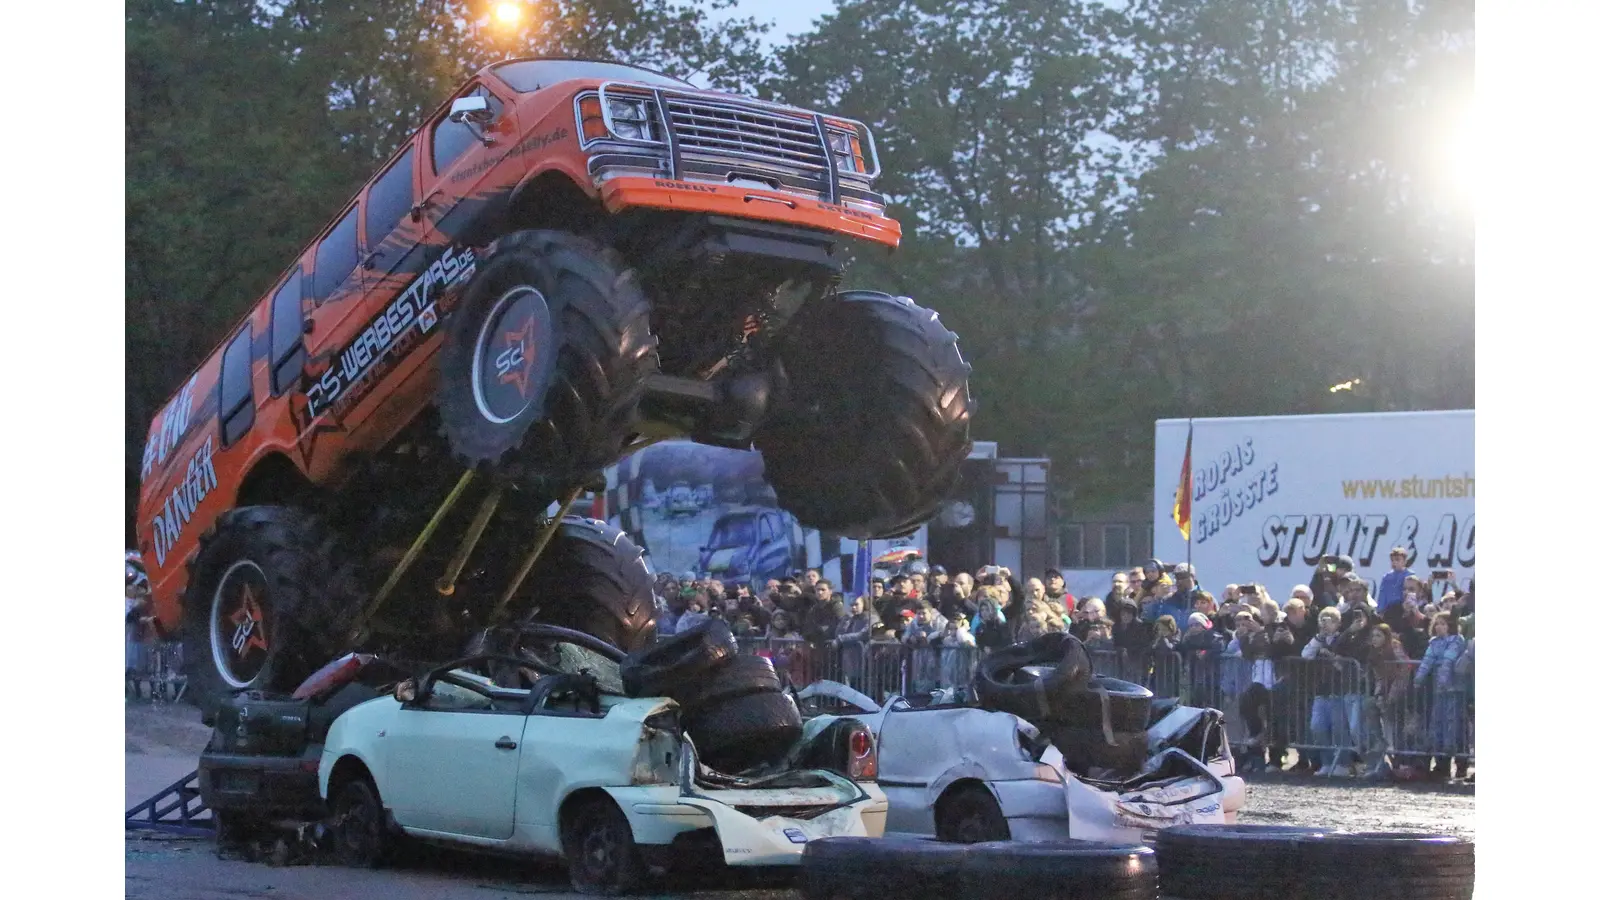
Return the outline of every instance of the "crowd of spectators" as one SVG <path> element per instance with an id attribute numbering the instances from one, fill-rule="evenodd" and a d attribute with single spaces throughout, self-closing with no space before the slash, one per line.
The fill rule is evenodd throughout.
<path id="1" fill-rule="evenodd" d="M 1390 554 L 1390 569 L 1374 586 L 1358 574 L 1350 556 L 1325 557 L 1280 606 L 1261 584 L 1226 584 L 1218 596 L 1202 587 L 1193 566 L 1155 561 L 1114 575 L 1105 597 L 1074 597 L 1059 570 L 1022 580 L 1002 566 L 985 566 L 972 575 L 914 561 L 903 574 L 873 579 L 867 595 L 847 598 L 815 569 L 768 581 L 755 592 L 743 584 L 726 587 L 717 580 L 664 574 L 658 580 L 660 634 L 670 635 L 713 617 L 726 620 L 737 637 L 794 646 L 775 656 L 796 682 L 804 682 L 805 652 L 835 648 L 846 680 L 862 673 L 868 644 L 939 650 L 915 655 L 919 672 L 944 685 L 963 685 L 975 658 L 996 648 L 1052 632 L 1070 631 L 1092 654 L 1116 660 L 1116 674 L 1147 684 L 1175 684 L 1181 667 L 1193 701 L 1221 707 L 1226 699 L 1236 701 L 1249 737 L 1238 750 L 1245 769 L 1284 770 L 1293 734 L 1312 746 L 1338 749 L 1301 751 L 1290 770 L 1330 777 L 1354 777 L 1359 763 L 1366 778 L 1466 778 L 1466 759 L 1443 752 L 1429 756 L 1389 753 L 1389 747 L 1423 747 L 1460 752 L 1471 724 L 1473 647 L 1473 586 L 1418 576 L 1407 568 L 1408 551 L 1397 547 Z"/>

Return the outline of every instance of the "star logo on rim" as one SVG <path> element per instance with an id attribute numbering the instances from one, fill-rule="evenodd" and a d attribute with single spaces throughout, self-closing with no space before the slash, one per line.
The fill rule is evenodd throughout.
<path id="1" fill-rule="evenodd" d="M 503 359 L 509 354 L 511 367 L 501 372 L 499 381 L 503 384 L 515 384 L 521 397 L 526 398 L 536 353 L 530 352 L 535 334 L 535 317 L 530 315 L 519 330 L 505 332 L 504 336 L 509 349 L 501 355 Z"/>
<path id="2" fill-rule="evenodd" d="M 251 648 L 267 651 L 268 645 L 262 611 L 251 586 L 245 584 L 241 589 L 241 597 L 238 609 L 230 617 L 230 621 L 236 626 L 231 644 L 238 656 L 243 657 Z"/>

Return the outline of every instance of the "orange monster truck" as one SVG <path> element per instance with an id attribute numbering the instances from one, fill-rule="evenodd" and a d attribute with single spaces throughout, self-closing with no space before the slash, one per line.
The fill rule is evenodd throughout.
<path id="1" fill-rule="evenodd" d="M 566 512 L 605 467 L 645 441 L 678 434 L 709 445 L 760 449 L 779 501 L 807 525 L 853 537 L 905 534 L 934 514 L 969 450 L 968 367 L 937 314 L 889 294 L 836 289 L 851 242 L 897 246 L 901 230 L 873 189 L 878 166 L 869 129 L 848 119 L 711 91 L 647 69 L 583 59 L 521 59 L 488 66 L 442 105 L 318 235 L 153 419 L 144 453 L 137 530 L 161 627 L 183 636 L 191 692 L 205 707 L 238 688 L 284 689 L 336 654 L 356 648 L 436 660 L 530 620 L 578 628 L 632 650 L 654 636 L 652 583 L 639 547 L 614 528 Z"/>

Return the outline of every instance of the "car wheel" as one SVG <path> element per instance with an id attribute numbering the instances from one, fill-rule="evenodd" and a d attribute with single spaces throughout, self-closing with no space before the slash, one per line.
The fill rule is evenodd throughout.
<path id="1" fill-rule="evenodd" d="M 632 697 L 669 696 L 729 662 L 737 653 L 737 645 L 726 622 L 714 619 L 648 647 L 630 653 L 619 666 L 625 692 Z"/>
<path id="2" fill-rule="evenodd" d="M 785 693 L 756 693 L 724 701 L 702 708 L 693 715 L 685 717 L 684 724 L 702 761 L 711 768 L 725 773 L 734 774 L 784 756 L 795 744 L 803 731 L 801 715 L 793 699 Z"/>
<path id="3" fill-rule="evenodd" d="M 942 797 L 936 806 L 936 834 L 939 841 L 967 844 L 1007 840 L 1011 838 L 1010 830 L 997 801 L 987 788 L 971 784 L 959 788 Z"/>
<path id="4" fill-rule="evenodd" d="M 563 828 L 562 842 L 572 884 L 581 893 L 612 896 L 628 893 L 638 888 L 644 878 L 645 868 L 626 818 L 613 802 L 607 798 L 593 800 L 580 806 Z"/>
<path id="5" fill-rule="evenodd" d="M 928 839 L 887 835 L 881 838 L 833 837 L 810 841 L 804 848 L 801 861 L 803 894 L 806 900 L 918 900 L 947 895 L 959 877 L 962 864 L 967 857 L 967 847 Z"/>
<path id="6" fill-rule="evenodd" d="M 1155 900 L 1158 896 L 1157 860 L 1152 850 L 1141 846 L 1121 846 L 1078 840 L 1050 842 L 1001 842 L 970 845 L 960 873 L 960 897 L 1035 898 L 1042 900 Z M 1164 883 L 1160 885 L 1165 896 L 1188 898 L 1184 895 L 1164 892 Z"/>
<path id="7" fill-rule="evenodd" d="M 1017 715 L 1032 722 L 1053 718 L 1064 710 L 1092 679 L 1092 664 L 1081 642 L 1067 632 L 1045 634 L 1028 642 L 997 649 L 980 661 L 973 680 L 973 687 L 980 701 L 989 708 Z M 1036 666 L 1044 670 L 1037 676 L 1022 670 Z"/>
<path id="8" fill-rule="evenodd" d="M 678 702 L 688 715 L 693 715 L 701 709 L 727 700 L 758 693 L 778 693 L 782 691 L 782 683 L 769 658 L 752 655 L 737 655 L 725 665 L 718 668 L 699 687 L 695 681 L 684 685 L 668 696 Z"/>
<path id="9" fill-rule="evenodd" d="M 388 829 L 385 813 L 375 786 L 366 778 L 354 778 L 343 785 L 336 795 L 333 807 L 334 854 L 342 864 L 355 867 L 375 868 L 387 863 L 393 842 Z"/>

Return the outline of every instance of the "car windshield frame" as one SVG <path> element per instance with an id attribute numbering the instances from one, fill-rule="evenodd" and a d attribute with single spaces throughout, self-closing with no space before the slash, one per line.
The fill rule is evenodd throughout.
<path id="1" fill-rule="evenodd" d="M 745 514 L 725 518 L 717 523 L 712 532 L 706 546 L 716 549 L 744 548 L 757 544 L 759 537 L 759 517 L 753 514 Z M 743 528 L 748 528 L 748 537 L 734 538 L 735 543 L 727 543 L 729 531 L 738 534 L 743 534 Z M 731 526 L 724 529 L 724 522 Z"/>
<path id="2" fill-rule="evenodd" d="M 655 86 L 693 90 L 703 90 L 690 82 L 659 72 L 627 64 L 610 61 L 562 58 L 514 59 L 491 67 L 490 73 L 520 94 L 533 93 L 551 85 L 576 79 L 597 79 L 603 81 L 631 81 Z"/>

